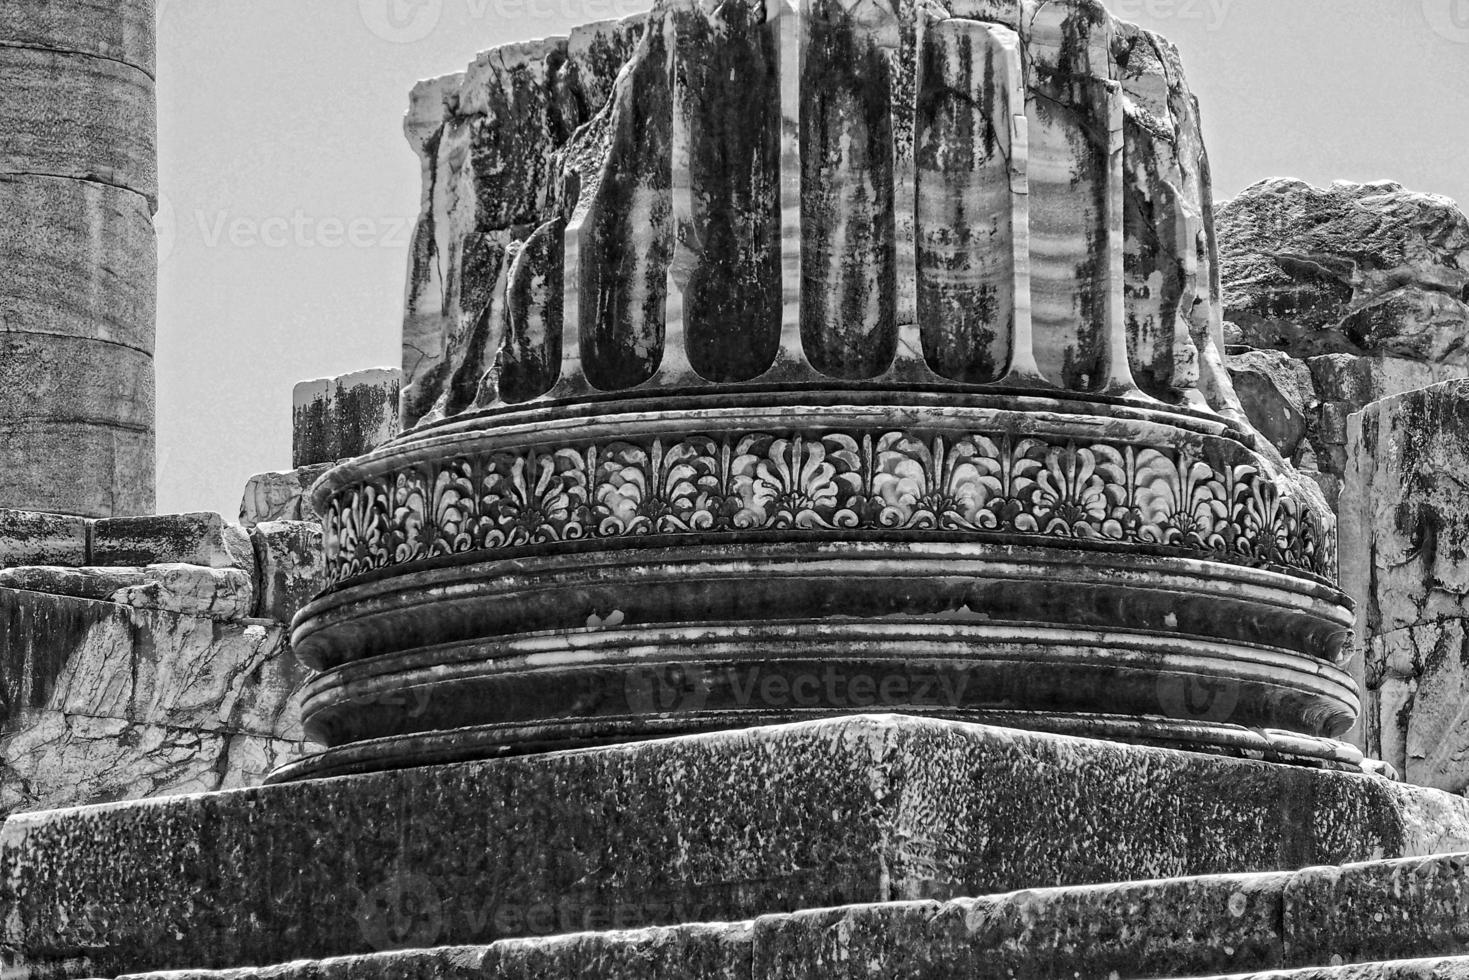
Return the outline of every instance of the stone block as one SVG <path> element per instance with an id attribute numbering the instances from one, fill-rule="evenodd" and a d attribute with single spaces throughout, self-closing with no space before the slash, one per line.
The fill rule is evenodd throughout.
<path id="1" fill-rule="evenodd" d="M 321 545 L 322 533 L 319 523 L 296 521 L 273 521 L 257 525 L 252 531 L 252 539 L 256 550 L 260 586 L 255 616 L 289 624 L 297 611 L 327 586 Z"/>
<path id="2" fill-rule="evenodd" d="M 0 333 L 0 416 L 11 421 L 73 422 L 137 430 L 151 429 L 154 423 L 154 362 L 150 353 L 112 343 L 72 337 L 7 331 Z M 75 461 L 63 458 L 51 461 L 55 471 L 72 465 Z"/>
<path id="3" fill-rule="evenodd" d="M 0 510 L 0 568 L 33 565 L 79 566 L 88 563 L 90 521 L 80 517 L 21 511 Z"/>
<path id="4" fill-rule="evenodd" d="M 0 285 L 0 321 L 8 330 L 98 340 L 150 354 L 154 349 L 157 250 L 148 201 L 135 192 L 92 181 L 0 174 L 0 256 L 7 273 Z M 70 388 L 29 387 L 36 398 L 45 392 L 59 398 L 72 395 Z M 64 357 L 65 347 L 58 346 L 58 357 Z M 56 5 L 30 4 L 44 9 Z"/>
<path id="5" fill-rule="evenodd" d="M 334 462 L 337 458 L 335 438 L 331 421 L 331 383 L 329 378 L 298 382 L 293 391 L 293 466 L 299 468 L 310 464 Z"/>
<path id="6" fill-rule="evenodd" d="M 1469 958 L 1442 958 L 1407 960 L 1336 966 L 1315 967 L 1250 974 L 1237 974 L 1230 977 L 1216 977 L 1211 980 L 1269 980 L 1274 977 L 1283 980 L 1462 980 L 1469 977 Z"/>
<path id="7" fill-rule="evenodd" d="M 304 741 L 295 696 L 307 673 L 290 653 L 283 626 L 254 622 L 233 622 L 77 598 L 0 588 L 0 807 L 0 817 L 14 808 L 49 808 L 160 793 L 215 789 L 258 783 L 268 771 L 297 759 Z M 86 570 L 102 581 L 116 570 Z M 10 570 L 14 571 L 70 573 L 76 570 Z"/>
<path id="8" fill-rule="evenodd" d="M 117 603 L 0 588 L 0 653 L 1 681 L 10 720 L 0 715 L 0 729 L 13 732 L 17 719 L 27 710 L 52 710 L 66 715 L 119 719 L 139 724 L 235 732 L 300 741 L 300 722 L 291 698 L 307 675 L 288 650 L 283 626 L 256 622 L 229 622 L 159 610 L 131 608 Z"/>
<path id="9" fill-rule="evenodd" d="M 117 517 L 152 513 L 155 505 L 154 436 L 151 427 L 144 429 L 79 422 L 0 420 L 0 470 L 7 474 L 0 488 L 0 507 L 39 510 L 93 517 Z"/>
<path id="10" fill-rule="evenodd" d="M 254 552 L 247 532 L 239 526 L 227 523 L 220 514 L 196 513 L 98 520 L 93 530 L 92 563 L 103 566 L 139 566 L 180 563 L 216 568 L 240 568 L 254 572 Z"/>
<path id="11" fill-rule="evenodd" d="M 299 468 L 363 455 L 392 438 L 398 431 L 398 407 L 401 370 L 380 367 L 333 378 L 300 382 L 295 389 L 293 399 L 293 466 Z"/>
<path id="12" fill-rule="evenodd" d="M 1321 189 L 1293 179 L 1273 178 L 1253 185 L 1215 210 L 1227 318 L 1239 327 L 1242 340 L 1252 346 L 1280 348 L 1298 356 L 1366 353 L 1465 364 L 1469 308 L 1463 301 L 1469 281 L 1469 220 L 1449 198 L 1410 191 L 1392 181 L 1363 184 L 1340 182 Z"/>
<path id="13" fill-rule="evenodd" d="M 240 569 L 217 569 L 185 564 L 167 564 L 135 568 L 24 566 L 0 570 L 0 587 L 64 596 L 112 602 L 136 608 L 167 611 L 222 620 L 237 620 L 252 616 L 255 604 L 255 584 L 248 572 Z"/>
<path id="14" fill-rule="evenodd" d="M 259 784 L 271 770 L 300 755 L 301 743 L 215 730 L 147 724 L 118 719 L 70 715 L 47 710 L 28 717 L 24 728 L 0 738 L 5 755 L 0 765 L 0 815 L 41 810 L 81 800 L 98 802 L 141 798 L 161 794 L 212 792 Z"/>
<path id="15" fill-rule="evenodd" d="M 256 605 L 255 581 L 249 571 L 236 568 L 210 568 L 191 564 L 171 563 L 148 566 L 139 570 L 138 581 L 128 583 L 107 597 L 110 601 L 135 608 L 167 611 L 225 621 L 239 620 L 252 616 Z"/>
<path id="16" fill-rule="evenodd" d="M 66 3 L 39 3 L 34 0 L 0 0 L 0 43 L 13 46 L 42 48 L 84 54 L 125 63 L 153 76 L 155 60 L 154 25 L 154 0 L 70 0 Z"/>
<path id="17" fill-rule="evenodd" d="M 95 181 L 135 191 L 152 201 L 157 195 L 154 83 L 149 74 L 120 62 L 68 53 L 0 45 L 0 129 L 9 135 L 0 150 L 0 172 L 74 178 Z"/>
<path id="18" fill-rule="evenodd" d="M 1376 403 L 1363 412 L 1348 449 L 1356 469 L 1348 474 L 1342 513 L 1342 564 L 1375 570 L 1368 593 L 1362 595 L 1367 633 L 1376 634 L 1444 619 L 1469 617 L 1469 494 L 1462 477 L 1469 469 L 1469 382 L 1460 381 L 1399 395 Z"/>
<path id="19" fill-rule="evenodd" d="M 1365 726 L 1379 755 L 1409 782 L 1460 793 L 1469 788 L 1469 620 L 1447 619 L 1370 636 L 1364 643 L 1368 676 Z"/>
<path id="20" fill-rule="evenodd" d="M 376 952 L 373 916 L 408 897 L 433 913 L 412 938 L 418 946 L 470 944 L 620 922 L 627 927 L 736 919 L 838 905 L 988 894 L 1012 889 L 1330 863 L 1469 846 L 1469 801 L 1364 776 L 909 718 L 877 716 L 287 784 L 227 793 L 11 818 L 0 839 L 0 898 L 10 908 L 0 940 L 27 963 L 74 977 L 157 969 L 209 968 Z M 942 938 L 961 921 L 999 943 L 1010 957 L 1032 948 L 1050 970 L 1059 963 L 1043 929 L 1021 930 L 1032 910 L 1078 950 L 1098 923 L 1125 921 L 1100 963 L 1144 950 L 1163 968 L 1169 936 L 1207 934 L 1214 966 L 1225 938 L 1266 955 L 1272 947 L 1251 922 L 1279 922 L 1266 893 L 1234 899 L 1242 885 L 1179 886 L 1168 903 L 1137 891 L 1115 896 L 1005 900 L 933 926 Z M 783 941 L 794 956 L 819 957 L 825 925 L 818 915 L 804 940 Z M 933 905 L 920 903 L 917 930 L 929 930 Z"/>
<path id="21" fill-rule="evenodd" d="M 406 878 L 358 908 L 364 935 L 384 950 L 355 956 L 214 973 L 198 970 L 142 975 L 160 980 L 348 980 L 475 977 L 493 980 L 946 980 L 958 977 L 1004 977 L 1013 980 L 1111 980 L 1118 977 L 1151 977 L 1452 978 L 1464 976 L 1466 940 L 1458 913 L 1469 855 L 1446 855 L 1417 861 L 1384 861 L 1287 873 L 1229 875 L 1033 890 L 946 902 L 893 902 L 761 916 L 751 921 L 697 923 L 669 928 L 585 932 L 503 941 L 487 946 L 423 948 L 421 940 L 439 930 L 447 898 L 426 882 Z M 86 960 L 66 964 L 69 972 L 34 969 L 33 976 L 79 976 Z M 90 908 L 78 925 L 105 926 L 106 911 Z"/>
<path id="22" fill-rule="evenodd" d="M 1469 367 L 1451 364 L 1434 364 L 1394 357 L 1362 357 L 1346 354 L 1330 354 L 1308 358 L 1305 362 L 1311 371 L 1318 395 L 1323 401 L 1345 402 L 1356 406 L 1355 411 L 1371 402 L 1394 395 L 1469 376 Z"/>
<path id="23" fill-rule="evenodd" d="M 328 462 L 286 471 L 273 471 L 252 476 L 248 482 L 242 500 L 240 511 L 240 522 L 247 527 L 274 521 L 320 521 L 309 492 L 317 479 L 335 464 Z"/>
<path id="24" fill-rule="evenodd" d="M 1244 411 L 1255 429 L 1271 441 L 1286 459 L 1296 460 L 1308 428 L 1308 421 L 1317 403 L 1312 375 L 1306 365 L 1281 351 L 1251 350 L 1229 356 L 1227 363 L 1230 375 Z"/>
<path id="25" fill-rule="evenodd" d="M 1469 682 L 1464 620 L 1469 619 L 1469 495 L 1462 478 L 1469 469 L 1469 381 L 1455 381 L 1377 401 L 1352 418 L 1346 477 L 1341 502 L 1340 542 L 1344 588 L 1358 601 L 1358 656 L 1353 668 L 1364 690 L 1364 719 L 1357 738 L 1365 748 L 1395 766 L 1410 781 L 1457 791 L 1469 786 L 1469 724 L 1458 717 Z"/>

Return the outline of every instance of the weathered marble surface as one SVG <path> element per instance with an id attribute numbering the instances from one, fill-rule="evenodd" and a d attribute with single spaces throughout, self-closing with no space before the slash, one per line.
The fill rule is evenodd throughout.
<path id="1" fill-rule="evenodd" d="M 6 0 L 0 4 L 0 130 L 7 135 L 0 152 L 0 295 L 0 466 L 6 473 L 0 506 L 94 516 L 149 514 L 154 507 L 153 348 L 156 259 L 151 216 L 157 199 L 152 0 L 56 4 Z"/>
<path id="2" fill-rule="evenodd" d="M 0 509 L 0 569 L 28 565 L 78 566 L 86 564 L 89 556 L 89 538 L 92 521 L 79 517 Z"/>
<path id="3" fill-rule="evenodd" d="M 92 527 L 90 559 L 96 565 L 144 565 L 168 563 L 184 563 L 213 568 L 237 567 L 253 571 L 254 554 L 248 533 L 238 525 L 231 524 L 218 513 L 200 512 L 195 513 L 98 520 Z"/>
<path id="4" fill-rule="evenodd" d="M 398 431 L 398 413 L 401 374 L 397 368 L 380 368 L 355 372 L 337 377 L 299 382 L 293 392 L 293 466 L 298 469 L 363 455 L 392 438 Z"/>
<path id="5" fill-rule="evenodd" d="M 303 521 L 271 521 L 261 523 L 251 530 L 258 563 L 257 594 L 253 615 L 286 624 L 290 623 L 296 612 L 325 588 L 326 578 L 321 544 L 322 536 L 320 523 Z"/>
<path id="6" fill-rule="evenodd" d="M 970 5 L 915 1 L 850 9 L 818 0 L 775 6 L 666 0 L 645 15 L 577 28 L 568 37 L 507 45 L 482 54 L 466 72 L 423 83 L 414 91 L 405 130 L 423 162 L 423 204 L 410 271 L 404 335 L 404 428 L 497 404 L 525 402 L 562 388 L 603 390 L 784 380 L 881 382 L 887 375 L 934 383 L 1045 382 L 1069 389 L 1134 397 L 1139 388 L 1164 402 L 1238 413 L 1223 364 L 1208 171 L 1195 102 L 1169 42 L 1114 18 L 1093 0 Z"/>
<path id="7" fill-rule="evenodd" d="M 1292 978 L 1296 980 L 1406 980 L 1459 980 L 1469 976 L 1469 957 L 1448 957 L 1444 958 L 1407 960 L 1339 966 L 1315 967 L 1222 977 L 1212 980 L 1266 980 L 1270 978 Z"/>
<path id="8" fill-rule="evenodd" d="M 856 902 L 946 898 L 1015 888 L 1201 873 L 1291 868 L 1469 847 L 1469 801 L 1370 777 L 955 724 L 877 716 L 279 786 L 12 818 L 0 839 L 0 899 L 10 903 L 0 942 L 34 966 L 34 975 L 92 976 L 147 969 L 226 966 L 375 951 L 397 902 L 431 896 L 435 905 L 425 922 L 389 920 L 422 946 L 594 928 L 730 918 Z M 1329 889 L 1325 871 L 1280 875 L 1242 886 L 1224 879 L 1056 894 L 1026 893 L 935 919 L 936 905 L 921 906 L 901 939 L 886 938 L 883 910 L 845 912 L 853 927 L 833 929 L 831 912 L 769 924 L 771 962 L 786 959 L 793 976 L 831 954 L 824 936 L 845 933 L 882 956 L 966 956 L 992 941 L 1004 956 L 1056 966 L 1049 928 L 1069 945 L 1123 915 L 1150 932 L 1110 931 L 1097 962 L 1138 952 L 1175 931 L 1202 930 L 1267 957 L 1278 952 L 1283 894 L 1370 927 L 1384 897 L 1409 887 L 1415 917 L 1411 930 L 1393 923 L 1395 950 L 1443 933 L 1463 863 L 1428 861 L 1433 872 Z M 1320 949 L 1334 924 L 1305 916 L 1286 916 L 1285 926 Z M 1365 950 L 1381 940 L 1381 927 L 1354 940 Z M 949 933 L 966 921 L 991 925 Z"/>
<path id="9" fill-rule="evenodd" d="M 310 493 L 311 488 L 318 479 L 333 466 L 335 462 L 327 462 L 285 471 L 274 471 L 255 475 L 250 478 L 243 493 L 239 516 L 240 523 L 248 528 L 269 521 L 319 521 L 319 516 L 315 509 Z"/>
<path id="10" fill-rule="evenodd" d="M 1374 402 L 1352 420 L 1348 450 L 1349 467 L 1342 503 L 1344 585 L 1363 600 L 1358 612 L 1358 674 L 1366 684 L 1362 743 L 1414 782 L 1459 791 L 1469 788 L 1469 634 L 1469 494 L 1463 481 L 1469 470 L 1469 381 L 1456 381 Z"/>
<path id="11" fill-rule="evenodd" d="M 71 0 L 64 4 L 37 3 L 32 0 L 0 0 L 0 38 L 9 44 L 63 52 L 84 54 L 116 61 L 136 68 L 151 76 L 155 66 L 155 0 Z"/>
<path id="12" fill-rule="evenodd" d="M 408 878 L 363 908 L 362 933 L 378 951 L 351 957 L 220 972 L 193 970 L 139 976 L 233 980 L 437 978 L 655 980 L 873 980 L 1003 976 L 1031 980 L 1171 977 L 1264 976 L 1445 979 L 1465 975 L 1461 924 L 1466 855 L 1448 855 L 1424 860 L 1387 861 L 1283 873 L 1232 875 L 1033 890 L 945 901 L 890 902 L 764 915 L 742 921 L 712 921 L 667 928 L 618 928 L 624 909 L 613 907 L 586 926 L 561 905 L 525 909 L 546 931 L 572 934 L 505 940 L 486 946 L 427 947 L 451 913 L 454 900 L 425 879 Z M 495 913 L 508 920 L 522 910 L 502 904 Z"/>
<path id="13" fill-rule="evenodd" d="M 184 613 L 0 587 L 0 656 L 4 710 L 0 722 L 0 813 L 257 783 L 270 769 L 299 755 L 303 749 L 299 718 L 292 696 L 306 674 L 290 654 L 283 624 L 239 619 L 226 621 L 195 612 Z"/>
<path id="14" fill-rule="evenodd" d="M 286 629 L 297 608 L 321 587 L 319 525 L 300 522 L 268 522 L 245 532 L 210 514 L 96 522 L 8 514 L 0 524 L 64 565 L 0 567 L 0 772 L 0 813 L 177 792 L 203 791 L 259 783 L 269 772 L 298 758 L 305 748 L 296 694 L 308 674 L 290 651 Z M 110 557 L 156 562 L 140 566 L 90 564 Z M 71 533 L 65 548 L 54 545 L 57 528 Z"/>
<path id="15" fill-rule="evenodd" d="M 1334 665 L 1348 616 L 1334 590 L 1333 519 L 1319 489 L 1249 430 L 1222 360 L 1223 319 L 1208 167 L 1196 105 L 1174 47 L 1087 0 L 1000 3 L 659 0 L 648 13 L 486 52 L 465 72 L 416 87 L 405 129 L 422 162 L 424 196 L 410 268 L 404 338 L 403 436 L 325 475 L 317 491 L 331 592 L 304 611 L 293 640 L 304 659 L 328 672 L 308 693 L 308 724 L 330 747 L 313 774 L 482 756 L 526 745 L 581 745 L 847 713 L 829 698 L 795 707 L 743 698 L 735 688 L 760 663 L 791 685 L 818 665 L 902 681 L 921 659 L 970 678 L 969 697 L 883 707 L 980 722 L 1355 766 L 1354 752 L 1330 741 L 1356 714 L 1356 695 Z M 684 713 L 651 709 L 625 690 L 645 660 L 711 679 L 703 704 Z M 1177 693 L 1191 683 L 1230 691 L 1200 719 Z M 431 695 L 413 718 L 381 704 L 395 687 Z"/>
<path id="16" fill-rule="evenodd" d="M 1298 180 L 1272 179 L 1253 186 L 1219 208 L 1217 219 L 1228 319 L 1240 327 L 1242 341 L 1250 346 L 1283 349 L 1300 358 L 1329 353 L 1373 354 L 1439 363 L 1469 363 L 1469 305 L 1469 219 L 1446 197 L 1409 191 L 1394 182 L 1359 184 L 1341 182 L 1319 189 Z"/>
<path id="17" fill-rule="evenodd" d="M 1469 220 L 1448 198 L 1409 191 L 1394 183 L 1356 184 L 1341 182 L 1319 189 L 1297 180 L 1272 179 L 1253 186 L 1219 207 L 1216 217 L 1220 256 L 1230 369 L 1246 413 L 1301 469 L 1316 478 L 1334 507 L 1347 466 L 1346 417 L 1378 399 L 1469 375 Z M 1306 439 L 1297 440 L 1296 410 L 1306 417 Z M 1277 428 L 1282 411 L 1292 418 L 1283 431 Z M 1276 368 L 1265 372 L 1261 357 L 1269 358 Z M 1309 370 L 1310 382 L 1303 385 L 1302 365 Z"/>

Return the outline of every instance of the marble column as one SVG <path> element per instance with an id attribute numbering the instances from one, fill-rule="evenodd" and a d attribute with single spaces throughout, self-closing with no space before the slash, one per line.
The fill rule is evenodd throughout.
<path id="1" fill-rule="evenodd" d="M 0 484 L 0 507 L 108 517 L 151 513 L 154 506 L 154 363 L 156 252 L 151 217 L 157 203 L 154 84 L 154 12 L 152 0 L 0 0 L 0 161 L 0 357 L 0 464 L 7 476 Z"/>
<path id="2" fill-rule="evenodd" d="M 1323 499 L 1244 424 L 1233 389 L 1217 380 L 1221 344 L 1208 170 L 1195 104 L 1172 46 L 1086 0 L 940 3 L 917 0 L 661 0 L 649 14 L 483 55 L 467 72 L 418 87 L 408 131 L 424 162 L 425 190 L 405 321 L 404 434 L 327 475 L 317 489 L 331 586 L 297 621 L 296 649 L 322 671 L 306 694 L 307 725 L 330 749 L 281 778 L 886 710 L 1196 749 L 1352 766 L 1356 751 L 1334 740 L 1358 713 L 1356 688 L 1338 663 L 1352 618 L 1335 583 L 1334 521 Z"/>

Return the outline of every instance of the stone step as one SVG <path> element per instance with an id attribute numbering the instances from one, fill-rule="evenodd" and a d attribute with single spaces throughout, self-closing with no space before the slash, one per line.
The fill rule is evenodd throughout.
<path id="1" fill-rule="evenodd" d="M 1124 969 L 1173 935 L 1213 934 L 1241 955 L 1226 961 L 1158 958 L 1151 976 L 1282 966 L 1282 915 L 1300 932 L 1330 889 L 1326 872 L 1292 874 L 1290 869 L 1469 849 L 1468 800 L 1371 777 L 901 716 L 878 715 L 272 786 L 13 817 L 0 836 L 0 950 L 26 965 L 12 976 L 87 977 L 362 955 L 392 945 L 472 947 L 520 937 L 723 921 L 760 921 L 762 941 L 781 957 L 819 956 L 821 938 L 837 928 L 877 943 L 865 956 L 892 957 L 912 946 L 964 957 L 1031 963 L 1047 948 L 1064 960 L 1115 922 L 1136 923 L 1110 939 L 1112 969 Z M 863 905 L 1131 880 L 1250 871 L 1281 874 L 1033 892 L 948 904 Z M 1469 876 L 1453 858 L 1426 864 L 1450 911 Z M 402 907 L 432 910 L 403 943 Z M 1392 956 L 1449 953 L 1431 943 L 1388 950 Z"/>
<path id="2" fill-rule="evenodd" d="M 1469 977 L 1469 956 L 1443 958 L 1406 960 L 1305 968 L 1214 978 L 1210 980 L 1266 980 L 1270 978 L 1284 978 L 1288 980 L 1458 980 Z"/>
<path id="3" fill-rule="evenodd" d="M 1145 980 L 1158 977 L 1224 980 L 1276 977 L 1310 980 L 1386 978 L 1469 979 L 1469 956 L 1392 959 L 1395 953 L 1469 952 L 1469 935 L 1461 924 L 1462 888 L 1440 892 L 1444 868 L 1462 869 L 1466 859 L 1445 857 L 1422 862 L 1382 862 L 1348 868 L 1319 868 L 1293 875 L 1230 876 L 1030 891 L 943 903 L 891 903 L 766 916 L 754 920 L 507 940 L 485 946 L 390 950 L 432 933 L 438 911 L 419 894 L 363 914 L 364 935 L 385 949 L 378 953 L 235 970 L 131 974 L 138 980 L 599 980 L 953 980 L 959 978 Z"/>

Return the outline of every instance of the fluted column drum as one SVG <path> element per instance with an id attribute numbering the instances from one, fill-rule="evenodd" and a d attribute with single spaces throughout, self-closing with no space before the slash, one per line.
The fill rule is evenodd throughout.
<path id="1" fill-rule="evenodd" d="M 1357 693 L 1338 663 L 1352 617 L 1334 583 L 1333 519 L 1320 496 L 1247 427 L 1221 362 L 1221 314 L 1208 173 L 1196 107 L 1171 46 L 1087 1 L 770 0 L 768 4 L 663 0 L 649 14 L 487 54 L 465 73 L 420 86 L 407 123 L 426 175 L 405 323 L 405 435 L 326 476 L 318 487 L 332 587 L 299 615 L 295 648 L 321 671 L 306 693 L 308 727 L 329 749 L 276 775 L 282 779 L 875 711 L 903 712 L 1328 765 L 1353 765 L 1361 758 L 1334 740 L 1356 717 Z"/>

